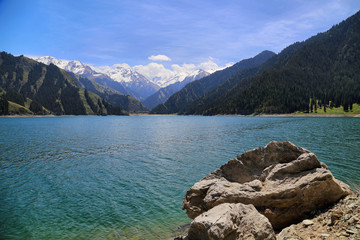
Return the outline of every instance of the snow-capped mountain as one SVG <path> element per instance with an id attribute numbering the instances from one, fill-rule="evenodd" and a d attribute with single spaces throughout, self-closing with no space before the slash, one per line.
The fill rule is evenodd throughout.
<path id="1" fill-rule="evenodd" d="M 190 74 L 185 77 L 182 81 L 178 81 L 184 85 L 181 88 L 182 88 L 187 84 L 193 81 L 198 80 L 206 76 L 210 75 L 210 73 L 201 69 L 193 71 L 191 74 Z M 180 90 L 182 89 L 178 89 Z"/>
<path id="2" fill-rule="evenodd" d="M 116 64 L 111 67 L 110 66 L 106 66 L 95 68 L 100 72 L 108 76 L 115 81 L 122 83 L 123 86 L 135 95 L 139 100 L 143 100 L 157 91 L 160 87 L 149 80 L 146 77 L 135 71 L 127 64 Z"/>
<path id="3" fill-rule="evenodd" d="M 166 101 L 170 96 L 179 91 L 189 83 L 207 76 L 211 74 L 207 72 L 200 69 L 201 70 L 196 70 L 189 74 L 184 77 L 179 78 L 171 84 L 164 87 L 152 95 L 148 97 L 145 101 L 143 101 L 144 105 L 150 109 L 151 109 L 155 107 L 159 104 L 166 102 Z"/>
<path id="4" fill-rule="evenodd" d="M 211 74 L 216 71 L 225 68 L 219 66 L 210 59 L 206 62 L 204 62 L 197 65 L 193 64 L 187 64 L 185 63 L 181 65 L 175 64 L 171 64 L 170 68 L 166 68 L 163 64 L 152 62 L 146 65 L 136 65 L 132 67 L 132 69 L 145 76 L 154 83 L 158 85 L 162 88 L 168 86 L 177 82 L 182 82 L 186 77 L 197 74 L 197 69 L 201 69 Z M 225 66 L 228 67 L 233 63 L 230 63 Z"/>
<path id="5" fill-rule="evenodd" d="M 112 88 L 126 95 L 130 95 L 140 100 L 143 100 L 157 91 L 160 87 L 153 83 L 145 77 L 133 70 L 126 64 L 118 64 L 111 67 L 107 66 L 103 67 L 94 67 L 83 63 L 77 60 L 65 60 L 59 59 L 49 56 L 42 57 L 29 57 L 36 61 L 41 62 L 48 65 L 52 63 L 53 64 L 65 70 L 88 78 L 97 82 L 101 84 Z"/>
<path id="6" fill-rule="evenodd" d="M 85 75 L 90 75 L 96 77 L 101 76 L 102 74 L 98 72 L 91 66 L 83 63 L 77 60 L 71 60 L 73 61 L 59 59 L 49 56 L 44 56 L 42 57 L 29 57 L 34 60 L 45 64 L 48 65 L 52 63 L 58 67 L 63 69 L 69 72 L 72 72 L 78 75 L 84 76 Z"/>

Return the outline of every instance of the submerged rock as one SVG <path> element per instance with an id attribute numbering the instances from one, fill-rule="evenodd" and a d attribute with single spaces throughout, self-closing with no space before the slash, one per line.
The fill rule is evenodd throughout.
<path id="1" fill-rule="evenodd" d="M 230 240 L 243 239 L 266 240 L 275 240 L 275 234 L 271 225 L 267 218 L 258 212 L 253 205 L 235 204 L 224 203 L 224 204 L 219 205 L 204 213 L 195 218 L 193 222 L 191 223 L 188 235 L 188 240 Z"/>
<path id="2" fill-rule="evenodd" d="M 300 220 L 309 213 L 327 206 L 350 194 L 351 190 L 347 185 L 335 179 L 324 163 L 320 163 L 314 153 L 288 142 L 277 142 L 273 141 L 264 147 L 254 149 L 246 152 L 231 160 L 196 183 L 187 191 L 182 205 L 189 217 L 193 219 L 205 212 L 223 203 L 234 203 L 253 204 L 257 210 L 268 218 L 274 229 L 280 229 Z"/>

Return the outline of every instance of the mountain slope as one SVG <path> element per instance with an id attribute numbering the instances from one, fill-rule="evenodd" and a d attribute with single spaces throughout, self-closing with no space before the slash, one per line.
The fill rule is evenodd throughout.
<path id="1" fill-rule="evenodd" d="M 125 110 L 129 112 L 146 112 L 147 108 L 139 101 L 128 95 L 135 95 L 130 93 L 121 83 L 113 80 L 107 75 L 97 70 L 93 67 L 76 60 L 71 61 L 58 59 L 48 56 L 44 57 L 32 57 L 30 58 L 47 65 L 53 64 L 71 73 L 73 77 L 77 82 L 81 88 L 86 89 L 95 93 L 109 102 L 115 106 L 119 106 Z"/>
<path id="2" fill-rule="evenodd" d="M 115 81 L 105 74 L 101 72 L 95 68 L 89 65 L 83 63 L 77 60 L 68 60 L 58 59 L 50 56 L 46 56 L 38 57 L 29 56 L 29 58 L 47 65 L 53 64 L 60 68 L 78 75 L 82 76 L 106 86 L 110 87 L 125 95 L 131 95 L 120 82 Z M 114 84 L 111 86 L 109 85 Z"/>
<path id="3" fill-rule="evenodd" d="M 52 64 L 48 66 L 30 59 L 22 56 L 18 57 L 13 56 L 4 52 L 0 52 L 0 82 L 1 102 L 9 107 L 13 103 L 18 104 L 36 114 L 48 114 L 67 115 L 120 114 L 124 114 L 120 107 L 115 107 L 106 101 L 102 99 L 96 94 L 81 88 L 71 74 L 59 68 Z M 1 114 L 8 113 L 9 109 L 4 108 Z M 9 102 L 6 105 L 5 101 Z"/>
<path id="4" fill-rule="evenodd" d="M 271 63 L 269 68 L 260 75 L 250 78 L 244 78 L 231 88 L 221 92 L 219 96 L 212 98 L 210 93 L 201 102 L 185 113 L 189 114 L 203 114 L 207 115 L 218 114 L 241 114 L 264 113 L 290 113 L 298 111 L 307 112 L 315 111 L 319 107 L 325 108 L 343 106 L 345 111 L 351 110 L 352 104 L 360 102 L 360 47 L 360 11 L 358 13 L 332 28 L 326 32 L 315 36 L 303 42 L 294 45 L 295 51 L 291 51 L 286 56 Z"/>
<path id="5" fill-rule="evenodd" d="M 246 59 L 239 62 L 228 68 L 215 72 L 208 76 L 201 79 L 188 84 L 181 90 L 173 95 L 163 104 L 159 105 L 150 112 L 154 113 L 167 114 L 172 113 L 176 113 L 181 111 L 188 105 L 198 99 L 225 82 L 228 79 L 232 77 L 243 70 L 253 68 L 258 66 L 262 64 L 270 58 L 276 54 L 269 51 L 264 51 L 252 58 Z"/>
<path id="6" fill-rule="evenodd" d="M 262 73 L 267 70 L 273 68 L 277 68 L 286 62 L 286 60 L 293 54 L 306 45 L 311 43 L 317 39 L 318 39 L 319 35 L 317 35 L 303 42 L 297 42 L 287 47 L 278 54 L 272 57 L 261 65 L 253 68 L 243 70 L 239 72 L 231 78 L 227 80 L 222 84 L 198 99 L 193 102 L 189 104 L 180 111 L 179 114 L 202 114 L 207 115 L 216 114 L 216 111 L 214 112 L 213 106 L 223 101 L 223 98 L 231 95 L 231 92 L 236 92 L 246 87 L 253 81 L 253 77 Z"/>
<path id="7" fill-rule="evenodd" d="M 210 74 L 202 70 L 196 70 L 196 71 L 189 75 L 185 77 L 180 81 L 178 80 L 174 83 L 162 88 L 152 95 L 150 96 L 143 102 L 145 106 L 146 106 L 150 109 L 154 108 L 155 107 L 160 104 L 164 103 L 170 96 L 179 91 L 189 83 L 200 79 L 209 75 Z"/>
<path id="8" fill-rule="evenodd" d="M 82 88 L 90 91 L 98 95 L 107 101 L 114 106 L 117 106 L 122 108 L 128 112 L 133 113 L 141 113 L 148 112 L 148 109 L 138 100 L 130 96 L 126 96 L 111 88 L 102 85 L 92 80 L 70 73 L 77 84 Z"/>

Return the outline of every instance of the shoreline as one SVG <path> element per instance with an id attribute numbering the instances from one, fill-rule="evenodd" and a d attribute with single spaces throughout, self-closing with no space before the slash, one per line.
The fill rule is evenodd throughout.
<path id="1" fill-rule="evenodd" d="M 360 117 L 360 114 L 260 114 L 255 116 L 264 117 Z"/>
<path id="2" fill-rule="evenodd" d="M 131 115 L 108 115 L 104 116 L 100 115 L 1 115 L 0 118 L 29 118 L 34 117 L 34 118 L 51 117 L 102 117 L 111 116 L 115 116 L 126 117 Z"/>
<path id="3" fill-rule="evenodd" d="M 131 113 L 133 114 L 125 115 L 107 115 L 103 116 L 99 115 L 1 115 L 0 118 L 14 118 L 37 117 L 92 117 L 97 116 L 102 117 L 113 116 L 117 116 L 121 117 L 126 116 L 192 116 L 215 117 L 268 117 L 315 117 L 313 118 L 320 117 L 351 117 L 349 118 L 356 117 L 360 117 L 360 114 L 356 113 L 357 114 L 295 114 L 291 113 L 287 114 L 258 114 L 254 115 L 254 114 L 250 115 L 230 114 L 221 114 L 209 116 L 199 115 L 188 115 L 166 114 L 156 114 L 136 113 Z"/>

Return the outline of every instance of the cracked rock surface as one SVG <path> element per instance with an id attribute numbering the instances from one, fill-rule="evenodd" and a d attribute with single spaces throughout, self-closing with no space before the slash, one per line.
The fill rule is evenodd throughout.
<path id="1" fill-rule="evenodd" d="M 298 147 L 289 142 L 277 142 L 273 141 L 264 147 L 257 148 L 244 153 L 231 160 L 193 185 L 187 192 L 182 205 L 189 217 L 193 219 L 221 204 L 228 203 L 234 203 L 251 204 L 270 221 L 273 228 L 278 230 L 288 226 L 295 222 L 299 221 L 312 212 L 326 207 L 351 193 L 351 189 L 345 184 L 335 179 L 325 164 L 321 163 L 313 153 L 303 148 Z"/>
<path id="2" fill-rule="evenodd" d="M 275 234 L 270 223 L 267 218 L 258 212 L 253 205 L 246 205 L 239 203 L 235 204 L 225 203 L 217 206 L 195 218 L 193 222 L 191 223 L 188 235 L 188 239 L 195 239 L 210 240 L 217 239 L 228 240 L 243 239 L 266 240 L 275 240 Z"/>

